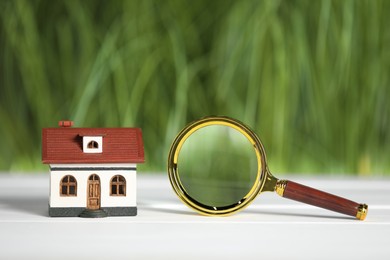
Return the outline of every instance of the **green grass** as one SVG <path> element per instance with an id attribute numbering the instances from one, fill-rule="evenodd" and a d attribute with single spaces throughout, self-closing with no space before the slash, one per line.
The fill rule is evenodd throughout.
<path id="1" fill-rule="evenodd" d="M 237 118 L 251 126 L 260 137 L 266 149 L 270 169 L 274 172 L 365 174 L 377 175 L 390 174 L 390 56 L 390 31 L 387 24 L 390 13 L 390 1 L 349 0 L 341 1 L 231 1 L 181 1 L 177 0 L 157 1 L 96 1 L 2 0 L 0 4 L 0 132 L 2 139 L 0 150 L 0 171 L 36 171 L 47 170 L 40 161 L 41 128 L 56 125 L 59 119 L 73 119 L 78 127 L 102 127 L 137 126 L 143 129 L 147 163 L 141 168 L 146 171 L 165 171 L 168 149 L 177 132 L 188 122 L 207 115 L 225 115 Z"/>

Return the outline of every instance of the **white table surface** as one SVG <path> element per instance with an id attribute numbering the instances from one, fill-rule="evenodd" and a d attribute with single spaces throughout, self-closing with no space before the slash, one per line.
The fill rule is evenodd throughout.
<path id="1" fill-rule="evenodd" d="M 0 259 L 140 259 L 239 259 L 327 259 L 390 259 L 390 178 L 361 179 L 350 177 L 299 176 L 291 175 L 288 179 L 369 205 L 368 215 L 364 222 L 333 212 L 281 198 L 275 193 L 262 193 L 247 209 L 229 217 L 206 217 L 198 215 L 179 201 L 172 189 L 166 175 L 138 174 L 138 217 L 110 217 L 102 219 L 62 218 L 48 218 L 48 208 L 49 176 L 45 174 L 0 174 Z"/>

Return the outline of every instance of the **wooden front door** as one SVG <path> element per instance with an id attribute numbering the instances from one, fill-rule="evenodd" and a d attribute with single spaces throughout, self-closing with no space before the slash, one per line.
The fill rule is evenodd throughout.
<path id="1" fill-rule="evenodd" d="M 95 210 L 100 208 L 100 179 L 98 175 L 94 174 L 88 178 L 88 185 L 87 204 L 87 209 Z"/>

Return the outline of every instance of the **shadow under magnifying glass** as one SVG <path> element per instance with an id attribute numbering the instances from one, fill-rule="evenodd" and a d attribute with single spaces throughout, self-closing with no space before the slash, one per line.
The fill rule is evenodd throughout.
<path id="1" fill-rule="evenodd" d="M 4 206 L 16 211 L 29 213 L 34 215 L 48 217 L 48 202 L 47 197 L 17 197 L 19 198 L 11 197 L 8 197 L 4 198 L 0 198 L 0 205 L 4 205 Z"/>
<path id="2" fill-rule="evenodd" d="M 165 203 L 161 201 L 157 201 L 153 203 L 143 202 L 138 202 L 138 206 L 140 211 L 147 211 L 163 213 L 176 214 L 181 215 L 194 216 L 198 216 L 200 215 L 195 212 L 191 211 L 184 207 L 183 208 L 183 209 L 170 208 L 166 206 L 164 206 Z"/>
<path id="3" fill-rule="evenodd" d="M 274 211 L 258 210 L 254 210 L 246 209 L 245 213 L 251 214 L 255 214 L 260 216 L 263 215 L 275 216 L 275 217 L 279 216 L 292 217 L 302 217 L 309 218 L 328 219 L 332 219 L 347 220 L 351 220 L 351 218 L 350 217 L 342 216 L 333 216 L 329 215 L 327 216 L 318 214 L 300 213 Z"/>

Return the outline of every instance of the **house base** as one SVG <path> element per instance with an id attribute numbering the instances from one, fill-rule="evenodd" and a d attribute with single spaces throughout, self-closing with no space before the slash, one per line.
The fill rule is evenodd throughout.
<path id="1" fill-rule="evenodd" d="M 49 206 L 49 216 L 54 217 L 79 217 L 82 213 L 86 211 L 86 208 L 80 207 L 50 207 L 50 204 Z M 108 216 L 136 216 L 137 214 L 137 207 L 101 207 L 100 210 L 105 212 L 107 217 Z M 101 215 L 99 216 L 96 217 L 105 217 Z"/>

